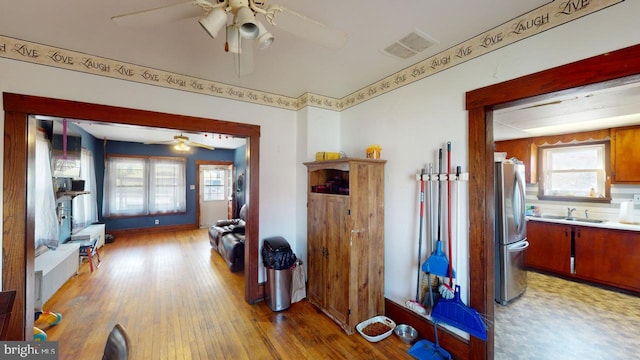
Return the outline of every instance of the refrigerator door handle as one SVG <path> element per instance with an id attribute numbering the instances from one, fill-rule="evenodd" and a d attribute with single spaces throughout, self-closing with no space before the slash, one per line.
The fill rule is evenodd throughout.
<path id="1" fill-rule="evenodd" d="M 508 246 L 507 249 L 509 253 L 519 252 L 523 251 L 528 248 L 530 244 L 529 243 L 527 240 L 523 240 L 525 241 L 520 241 L 518 242 Z"/>

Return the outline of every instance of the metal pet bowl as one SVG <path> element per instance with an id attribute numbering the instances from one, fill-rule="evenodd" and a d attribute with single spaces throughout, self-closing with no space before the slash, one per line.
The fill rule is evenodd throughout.
<path id="1" fill-rule="evenodd" d="M 409 325 L 404 324 L 400 324 L 395 327 L 394 332 L 403 343 L 409 344 L 413 343 L 416 339 L 418 335 L 418 333 L 416 329 Z"/>

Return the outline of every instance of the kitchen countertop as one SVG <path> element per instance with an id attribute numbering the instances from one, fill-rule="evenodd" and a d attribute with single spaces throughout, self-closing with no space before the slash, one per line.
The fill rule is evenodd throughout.
<path id="1" fill-rule="evenodd" d="M 537 221 L 578 226 L 593 227 L 614 229 L 621 230 L 640 231 L 640 223 L 636 223 L 630 224 L 626 223 L 622 223 L 614 221 L 605 221 L 601 223 L 595 223 L 591 222 L 560 219 L 548 218 L 536 216 L 527 216 L 526 219 L 532 221 Z"/>

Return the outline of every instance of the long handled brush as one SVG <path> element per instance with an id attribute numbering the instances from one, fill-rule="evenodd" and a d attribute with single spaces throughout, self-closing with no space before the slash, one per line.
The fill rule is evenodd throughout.
<path id="1" fill-rule="evenodd" d="M 440 181 L 438 181 L 438 225 L 437 223 L 438 231 L 438 238 L 436 242 L 436 249 L 422 265 L 422 271 L 429 274 L 433 274 L 437 276 L 447 276 L 449 266 L 449 262 L 442 251 L 441 236 L 441 191 L 442 191 Z M 442 159 L 443 153 L 442 149 L 439 149 L 439 173 L 441 173 L 442 167 Z"/>
<path id="2" fill-rule="evenodd" d="M 452 264 L 453 258 L 452 236 L 451 205 L 451 187 L 452 182 L 448 177 L 447 194 L 447 234 L 449 257 L 448 270 L 449 284 L 444 283 L 440 286 L 439 291 L 443 298 L 448 299 L 453 299 L 454 297 L 455 291 L 453 287 L 453 279 L 455 275 Z M 447 172 L 449 178 L 451 176 L 451 142 L 447 142 L 447 160 L 448 168 Z"/>

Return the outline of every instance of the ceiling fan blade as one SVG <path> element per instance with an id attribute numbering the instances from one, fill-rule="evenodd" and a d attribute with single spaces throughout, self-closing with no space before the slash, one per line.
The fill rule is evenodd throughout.
<path id="1" fill-rule="evenodd" d="M 253 49 L 254 41 L 245 39 L 240 35 L 239 28 L 235 24 L 227 27 L 226 33 L 227 35 L 227 41 L 225 45 L 225 50 L 233 54 L 233 60 L 236 73 L 240 78 L 253 72 L 254 68 L 253 53 Z"/>
<path id="2" fill-rule="evenodd" d="M 142 144 L 172 144 L 176 142 L 175 140 L 167 140 L 165 141 L 153 141 L 145 142 Z"/>
<path id="3" fill-rule="evenodd" d="M 317 21 L 278 5 L 271 5 L 266 9 L 265 17 L 270 24 L 286 31 L 294 35 L 332 49 L 337 49 L 342 47 L 346 44 L 347 38 L 347 34 L 340 30 L 329 27 Z"/>
<path id="4" fill-rule="evenodd" d="M 251 74 L 254 70 L 254 40 L 249 40 L 241 39 L 241 46 L 242 52 L 234 54 L 234 63 L 236 74 L 241 77 Z"/>
<path id="5" fill-rule="evenodd" d="M 204 148 L 209 150 L 213 150 L 216 149 L 212 146 L 207 145 L 191 141 L 187 143 L 187 145 L 197 147 Z"/>
<path id="6" fill-rule="evenodd" d="M 125 27 L 148 27 L 155 26 L 184 19 L 202 16 L 204 13 L 202 8 L 198 4 L 196 0 L 183 3 L 139 11 L 112 17 L 111 19 L 119 25 Z"/>

